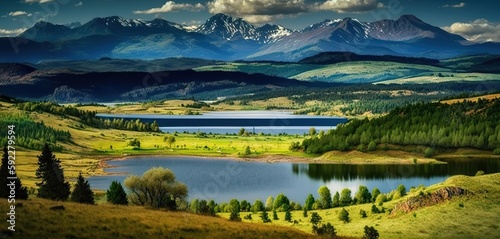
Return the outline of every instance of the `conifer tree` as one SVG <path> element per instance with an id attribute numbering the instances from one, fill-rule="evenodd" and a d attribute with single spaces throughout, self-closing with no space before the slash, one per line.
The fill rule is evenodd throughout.
<path id="1" fill-rule="evenodd" d="M 70 194 L 70 187 L 69 183 L 64 181 L 64 174 L 63 170 L 60 165 L 60 161 L 53 155 L 51 150 L 48 144 L 45 144 L 42 151 L 41 155 L 38 155 L 38 163 L 39 167 L 36 171 L 36 177 L 42 181 L 36 184 L 39 186 L 38 197 L 55 200 L 67 200 Z"/>
<path id="2" fill-rule="evenodd" d="M 94 194 L 90 187 L 90 185 L 88 181 L 84 179 L 80 171 L 78 178 L 77 177 L 77 182 L 73 191 L 71 194 L 71 201 L 81 203 L 94 204 Z"/>
<path id="3" fill-rule="evenodd" d="M 113 181 L 110 186 L 110 187 L 106 192 L 107 201 L 113 204 L 127 205 L 128 203 L 127 195 L 120 182 L 116 181 Z"/>
<path id="4" fill-rule="evenodd" d="M 0 198 L 8 198 L 10 195 L 10 186 L 7 185 L 14 183 L 15 187 L 15 199 L 28 199 L 28 193 L 26 187 L 23 187 L 21 181 L 17 178 L 17 174 L 15 170 L 9 170 L 9 166 L 8 164 L 9 158 L 8 149 L 4 145 L 3 152 L 1 161 L 0 172 Z M 9 180 L 8 177 L 16 178 L 13 180 Z"/>

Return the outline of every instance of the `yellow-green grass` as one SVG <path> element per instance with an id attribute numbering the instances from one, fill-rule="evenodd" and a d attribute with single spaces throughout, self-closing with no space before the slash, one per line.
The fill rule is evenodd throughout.
<path id="1" fill-rule="evenodd" d="M 487 94 L 489 95 L 484 95 L 480 96 L 465 98 L 453 99 L 441 101 L 439 102 L 447 104 L 452 104 L 462 102 L 465 100 L 467 101 L 476 102 L 480 99 L 492 100 L 495 99 L 500 98 L 500 94 Z"/>
<path id="2" fill-rule="evenodd" d="M 322 217 L 324 222 L 329 222 L 333 224 L 339 235 L 348 236 L 359 238 L 363 235 L 363 229 L 364 225 L 373 226 L 380 234 L 380 238 L 500 238 L 500 227 L 498 222 L 500 218 L 500 173 L 493 174 L 473 177 L 463 176 L 454 176 L 441 183 L 433 185 L 425 189 L 423 193 L 433 192 L 440 188 L 451 186 L 461 187 L 474 194 L 467 196 L 459 196 L 443 202 L 437 205 L 421 208 L 406 214 L 400 213 L 394 216 L 389 215 L 388 210 L 393 208 L 395 204 L 405 201 L 410 197 L 418 195 L 421 190 L 414 190 L 408 195 L 396 200 L 384 203 L 383 207 L 386 208 L 386 213 L 376 214 L 371 213 L 371 204 L 364 204 L 345 207 L 351 217 L 351 223 L 343 223 L 338 218 L 341 208 L 309 211 L 309 218 L 304 218 L 301 211 L 292 211 L 292 220 L 300 221 L 297 225 L 284 221 L 284 212 L 278 212 L 279 221 L 272 221 L 272 225 L 281 225 L 311 233 L 310 214 L 315 211 Z M 262 225 L 262 221 L 259 217 L 260 213 L 252 214 L 253 220 L 243 220 Z M 367 211 L 367 218 L 361 218 L 359 213 L 361 209 Z M 221 216 L 228 218 L 229 214 L 222 212 Z M 242 218 L 249 213 L 244 212 L 240 214 Z M 273 212 L 268 212 L 271 219 Z"/>
<path id="3" fill-rule="evenodd" d="M 436 72 L 433 76 L 427 75 L 423 76 L 409 77 L 379 82 L 376 84 L 427 84 L 431 83 L 454 82 L 469 82 L 495 80 L 500 80 L 500 74 L 474 73 L 446 73 L 447 76 L 443 77 L 438 77 Z"/>
<path id="4" fill-rule="evenodd" d="M 337 76 L 336 82 L 348 82 L 362 78 L 363 79 L 369 79 L 381 77 L 385 75 L 389 72 L 393 75 L 402 77 L 419 74 L 423 72 L 449 72 L 449 69 L 431 66 L 413 64 L 409 64 L 390 62 L 369 62 L 361 61 L 359 62 L 347 62 L 328 65 L 321 68 L 308 71 L 299 74 L 292 77 L 291 78 L 299 80 L 317 80 L 323 78 L 329 78 L 335 76 Z"/>
<path id="5" fill-rule="evenodd" d="M 272 225 L 263 225 L 240 222 L 232 222 L 224 218 L 203 216 L 182 212 L 154 211 L 137 206 L 116 206 L 108 204 L 88 205 L 69 202 L 58 202 L 35 198 L 25 201 L 16 201 L 23 204 L 22 207 L 17 206 L 15 211 L 16 219 L 16 231 L 12 233 L 13 238 L 27 239 L 78 238 L 82 239 L 137 238 L 263 238 L 317 238 L 313 235 L 302 231 Z M 53 211 L 48 208 L 62 204 L 66 210 Z M 6 210 L 9 206 L 6 200 L 0 200 L 0 207 Z M 4 219 L 1 231 L 8 234 L 7 223 Z"/>

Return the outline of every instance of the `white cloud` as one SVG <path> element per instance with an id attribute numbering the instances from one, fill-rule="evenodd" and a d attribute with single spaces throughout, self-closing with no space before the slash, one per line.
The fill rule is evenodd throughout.
<path id="1" fill-rule="evenodd" d="M 376 0 L 328 0 L 322 4 L 316 6 L 317 10 L 322 10 L 335 11 L 341 13 L 352 12 L 356 13 L 361 12 L 365 12 L 384 7 L 383 3 L 380 3 Z"/>
<path id="2" fill-rule="evenodd" d="M 441 6 L 444 8 L 460 8 L 465 7 L 466 4 L 463 2 L 456 4 L 448 4 Z"/>
<path id="3" fill-rule="evenodd" d="M 0 36 L 16 36 L 22 33 L 28 29 L 26 28 L 21 28 L 19 29 L 10 30 L 4 29 L 0 29 Z"/>
<path id="4" fill-rule="evenodd" d="M 138 14 L 154 14 L 159 13 L 172 12 L 184 10 L 189 11 L 200 11 L 206 8 L 205 7 L 205 6 L 199 3 L 195 4 L 191 4 L 181 3 L 178 4 L 172 1 L 168 1 L 161 7 L 157 8 L 153 8 L 146 10 L 138 10 L 133 12 L 133 13 Z"/>
<path id="5" fill-rule="evenodd" d="M 304 0 L 214 0 L 207 3 L 208 11 L 213 14 L 222 13 L 237 17 L 241 17 L 250 22 L 255 23 L 260 23 L 272 21 L 272 20 L 296 15 L 310 11 L 310 7 L 305 4 Z"/>
<path id="6" fill-rule="evenodd" d="M 482 42 L 492 41 L 496 42 L 500 42 L 500 23 L 496 23 L 490 22 L 485 19 L 478 19 L 471 22 L 466 23 L 458 22 L 452 24 L 452 25 L 442 28 L 445 30 L 452 33 L 458 34 L 471 41 Z"/>
<path id="7" fill-rule="evenodd" d="M 79 7 L 83 5 L 83 2 L 81 1 L 74 5 L 75 7 Z"/>
<path id="8" fill-rule="evenodd" d="M 15 17 L 18 16 L 30 16 L 33 14 L 29 13 L 28 13 L 24 11 L 13 11 L 15 12 L 11 12 L 7 15 Z"/>
<path id="9" fill-rule="evenodd" d="M 27 3 L 46 3 L 54 1 L 55 0 L 25 0 L 22 2 Z"/>

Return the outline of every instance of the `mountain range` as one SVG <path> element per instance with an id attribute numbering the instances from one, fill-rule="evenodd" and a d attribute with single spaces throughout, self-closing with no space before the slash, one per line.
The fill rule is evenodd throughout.
<path id="1" fill-rule="evenodd" d="M 31 62 L 67 60 L 98 59 L 104 57 L 136 59 L 161 59 L 169 57 L 188 57 L 219 60 L 252 60 L 297 61 L 322 52 L 347 51 L 359 54 L 424 57 L 440 59 L 458 56 L 487 53 L 500 55 L 500 43 L 476 43 L 468 41 L 462 37 L 426 23 L 412 15 L 404 15 L 395 21 L 387 19 L 371 22 L 362 22 L 352 18 L 336 19 L 328 19 L 300 30 L 290 29 L 277 25 L 254 26 L 242 18 L 237 18 L 217 13 L 200 26 L 193 27 L 167 21 L 160 18 L 149 21 L 134 19 L 126 19 L 116 16 L 101 18 L 95 18 L 84 24 L 75 23 L 60 25 L 47 22 L 39 22 L 18 36 L 0 38 L 0 62 Z"/>

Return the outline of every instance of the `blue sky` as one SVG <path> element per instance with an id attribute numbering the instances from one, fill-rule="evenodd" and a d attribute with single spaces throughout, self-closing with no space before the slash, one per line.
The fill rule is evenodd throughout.
<path id="1" fill-rule="evenodd" d="M 0 36 L 13 36 L 32 26 L 38 21 L 42 20 L 60 24 L 75 22 L 85 23 L 96 17 L 118 16 L 148 20 L 158 17 L 171 21 L 190 25 L 202 23 L 215 13 L 224 13 L 236 17 L 241 17 L 257 25 L 268 23 L 279 24 L 289 28 L 300 29 L 323 20 L 350 17 L 356 18 L 362 21 L 374 21 L 387 18 L 396 19 L 403 14 L 412 14 L 426 22 L 463 36 L 470 40 L 481 41 L 500 41 L 500 17 L 497 0 L 324 0 L 212 0 L 208 1 L 194 0 L 177 0 L 173 1 L 157 0 L 8 0 L 2 2 L 0 6 Z"/>

